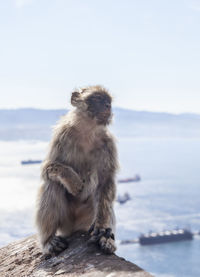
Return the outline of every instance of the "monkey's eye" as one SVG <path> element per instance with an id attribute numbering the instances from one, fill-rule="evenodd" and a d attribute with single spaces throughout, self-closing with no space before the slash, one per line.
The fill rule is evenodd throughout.
<path id="1" fill-rule="evenodd" d="M 105 103 L 105 107 L 107 108 L 111 108 L 111 104 L 109 103 Z"/>

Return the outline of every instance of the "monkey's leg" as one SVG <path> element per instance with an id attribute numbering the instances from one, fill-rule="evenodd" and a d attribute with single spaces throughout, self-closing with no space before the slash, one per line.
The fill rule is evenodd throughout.
<path id="1" fill-rule="evenodd" d="M 49 178 L 53 180 L 57 180 L 61 182 L 64 187 L 68 190 L 68 192 L 75 196 L 76 196 L 82 192 L 84 183 L 82 181 L 79 176 L 71 167 L 63 165 L 59 163 L 51 163 L 47 168 L 47 173 Z"/>
<path id="2" fill-rule="evenodd" d="M 51 183 L 47 184 L 44 184 L 41 189 L 40 194 L 38 198 L 38 205 L 36 217 L 36 221 L 38 229 L 39 237 L 43 252 L 46 255 L 54 256 L 66 249 L 68 245 L 66 239 L 60 236 L 55 236 L 56 231 L 59 227 L 60 222 L 68 219 L 67 214 L 67 206 L 63 187 L 55 183 Z"/>
<path id="3" fill-rule="evenodd" d="M 114 212 L 112 206 L 112 204 L 114 197 L 115 192 L 114 189 L 109 189 L 109 186 L 108 186 L 101 190 L 98 206 L 98 210 L 94 228 L 91 234 L 91 238 L 89 242 L 90 243 L 98 243 L 98 244 L 102 251 L 108 254 L 114 253 L 116 249 L 115 242 L 115 238 L 114 234 L 115 228 L 115 217 Z"/>

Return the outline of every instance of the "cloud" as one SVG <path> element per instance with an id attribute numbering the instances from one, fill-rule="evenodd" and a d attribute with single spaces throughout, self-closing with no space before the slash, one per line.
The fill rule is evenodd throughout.
<path id="1" fill-rule="evenodd" d="M 15 0 L 16 6 L 20 8 L 21 7 L 28 5 L 29 5 L 34 1 L 32 0 Z"/>

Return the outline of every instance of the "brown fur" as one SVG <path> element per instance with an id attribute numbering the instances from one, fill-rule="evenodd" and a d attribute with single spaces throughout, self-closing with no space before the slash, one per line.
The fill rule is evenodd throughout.
<path id="1" fill-rule="evenodd" d="M 113 203 L 115 196 L 115 176 L 117 168 L 117 153 L 113 136 L 111 135 L 106 126 L 110 122 L 111 114 L 111 97 L 107 91 L 100 86 L 88 87 L 72 93 L 71 104 L 77 108 L 70 112 L 60 120 L 54 130 L 54 134 L 50 146 L 50 150 L 43 164 L 41 177 L 42 176 L 43 182 L 38 197 L 36 221 L 39 233 L 40 240 L 44 253 L 51 254 L 60 253 L 66 246 L 60 237 L 66 237 L 78 230 L 88 231 L 93 223 L 94 227 L 91 237 L 91 241 L 97 242 L 102 250 L 107 253 L 111 253 L 115 251 L 114 236 L 104 235 L 111 229 L 111 233 L 115 231 L 115 219 L 113 209 Z M 56 238 L 55 234 L 61 235 Z"/>

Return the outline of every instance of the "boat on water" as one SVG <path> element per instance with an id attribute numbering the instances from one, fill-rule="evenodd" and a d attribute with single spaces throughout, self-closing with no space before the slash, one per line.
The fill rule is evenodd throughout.
<path id="1" fill-rule="evenodd" d="M 192 240 L 193 238 L 193 234 L 190 230 L 184 229 L 176 229 L 178 230 L 166 231 L 158 233 L 151 232 L 151 233 L 144 235 L 144 234 L 139 237 L 139 243 L 142 245 L 148 245 L 160 243 L 164 243 L 180 241 L 185 240 Z"/>
<path id="2" fill-rule="evenodd" d="M 138 174 L 136 175 L 135 176 L 130 178 L 120 179 L 119 178 L 118 183 L 126 183 L 133 182 L 137 182 L 141 180 L 141 178 Z"/>
<path id="3" fill-rule="evenodd" d="M 42 160 L 24 160 L 22 161 L 21 162 L 22 165 L 37 164 L 42 163 Z"/>
<path id="4" fill-rule="evenodd" d="M 130 193 L 124 193 L 124 195 L 119 195 L 117 198 L 117 202 L 120 202 L 118 203 L 123 204 L 130 200 L 131 198 L 129 194 Z"/>
<path id="5" fill-rule="evenodd" d="M 177 230 L 158 232 L 160 233 L 151 232 L 147 234 L 142 234 L 138 239 L 132 240 L 125 240 L 121 241 L 121 244 L 128 244 L 135 243 L 139 243 L 142 245 L 150 245 L 164 243 L 174 242 L 188 240 L 192 240 L 194 235 L 190 230 L 186 229 L 175 229 Z"/>

